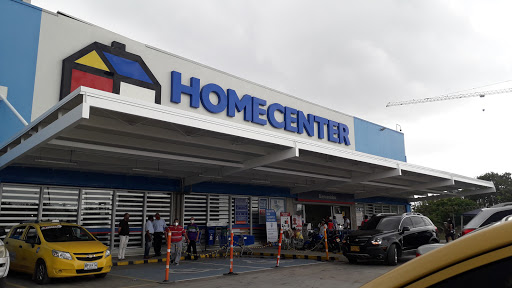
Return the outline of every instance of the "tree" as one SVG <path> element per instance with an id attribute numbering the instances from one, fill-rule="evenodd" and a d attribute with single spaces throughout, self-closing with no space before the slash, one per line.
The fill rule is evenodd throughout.
<path id="1" fill-rule="evenodd" d="M 496 192 L 492 193 L 477 195 L 467 197 L 472 200 L 476 201 L 480 207 L 489 207 L 500 203 L 507 202 L 512 202 L 512 180 L 511 173 L 507 172 L 502 174 L 491 172 L 485 174 L 476 178 L 483 180 L 491 181 L 495 184 Z"/>
<path id="2" fill-rule="evenodd" d="M 430 218 L 437 227 L 444 228 L 443 223 L 449 218 L 456 218 L 452 219 L 455 223 L 459 222 L 458 219 L 462 213 L 479 208 L 478 204 L 474 201 L 469 199 L 455 198 L 449 198 L 445 199 L 429 201 L 423 201 L 419 204 L 414 207 L 414 211 L 422 214 Z"/>

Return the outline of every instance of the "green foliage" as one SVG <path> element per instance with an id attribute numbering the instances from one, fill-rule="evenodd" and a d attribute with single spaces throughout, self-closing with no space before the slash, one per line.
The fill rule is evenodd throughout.
<path id="1" fill-rule="evenodd" d="M 484 194 L 468 196 L 464 199 L 458 198 L 453 198 L 431 201 L 423 201 L 421 202 L 413 208 L 414 212 L 421 213 L 431 219 L 438 228 L 443 228 L 443 222 L 452 217 L 457 227 L 460 223 L 460 215 L 465 212 L 480 208 L 488 207 L 505 202 L 512 202 L 512 180 L 511 173 L 505 173 L 501 174 L 490 172 L 478 177 L 478 179 L 492 181 L 496 188 L 496 192 Z M 465 219 L 465 224 L 467 223 Z"/>
<path id="2" fill-rule="evenodd" d="M 496 189 L 496 193 L 492 193 L 477 195 L 470 196 L 467 198 L 474 200 L 481 207 L 489 207 L 500 203 L 507 202 L 512 202 L 512 180 L 511 173 L 505 173 L 501 174 L 490 172 L 485 174 L 478 177 L 478 179 L 490 181 L 494 183 Z"/>
<path id="3" fill-rule="evenodd" d="M 431 201 L 424 201 L 414 207 L 414 211 L 422 214 L 430 218 L 438 228 L 444 228 L 443 222 L 450 218 L 454 217 L 454 221 L 457 225 L 460 223 L 459 219 L 461 214 L 465 212 L 473 210 L 478 208 L 478 204 L 473 200 L 457 198 L 449 198 L 445 199 Z"/>

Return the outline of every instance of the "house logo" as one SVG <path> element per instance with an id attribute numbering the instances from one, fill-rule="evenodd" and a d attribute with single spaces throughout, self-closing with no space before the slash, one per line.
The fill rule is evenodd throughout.
<path id="1" fill-rule="evenodd" d="M 115 41 L 109 46 L 96 42 L 89 45 L 63 60 L 63 66 L 61 84 L 60 99 L 62 99 L 77 88 L 81 86 L 84 86 L 121 95 L 121 96 L 143 100 L 158 104 L 161 104 L 161 86 L 141 57 L 135 54 L 127 52 L 124 44 Z"/>

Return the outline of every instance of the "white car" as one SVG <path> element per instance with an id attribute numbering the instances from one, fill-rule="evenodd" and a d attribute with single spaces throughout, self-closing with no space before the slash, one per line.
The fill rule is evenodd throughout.
<path id="1" fill-rule="evenodd" d="M 462 235 L 468 234 L 477 229 L 488 225 L 494 223 L 498 222 L 502 219 L 507 216 L 512 215 L 512 202 L 506 202 L 508 203 L 503 203 L 493 206 L 489 208 L 483 208 L 469 223 L 465 225 L 463 230 Z"/>
<path id="2" fill-rule="evenodd" d="M 436 243 L 434 244 L 429 244 L 423 245 L 417 248 L 416 253 L 416 257 L 423 255 L 426 253 L 441 247 L 445 245 L 445 243 Z M 510 216 L 506 216 L 498 222 L 493 222 L 491 223 L 476 229 L 472 230 L 465 234 L 473 233 L 501 223 L 509 221 L 512 221 L 512 215 L 508 215 Z"/>
<path id="3" fill-rule="evenodd" d="M 0 240 L 0 287 L 3 287 L 2 288 L 6 286 L 5 280 L 7 276 L 9 270 L 10 262 L 9 253 L 4 244 L 2 240 Z M 0 236 L 2 236 L 6 235 L 5 230 L 4 228 L 0 228 Z"/>

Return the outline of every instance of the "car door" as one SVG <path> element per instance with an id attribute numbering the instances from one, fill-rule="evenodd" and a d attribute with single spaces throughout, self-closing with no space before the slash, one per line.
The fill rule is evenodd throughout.
<path id="1" fill-rule="evenodd" d="M 418 248 L 420 246 L 428 243 L 430 239 L 430 233 L 425 225 L 425 223 L 421 218 L 420 216 L 411 216 L 414 227 L 415 234 L 414 237 L 414 245 L 413 243 L 414 248 Z"/>
<path id="2" fill-rule="evenodd" d="M 409 217 L 405 217 L 402 221 L 402 222 L 400 226 L 400 230 L 402 234 L 402 242 L 403 250 L 407 250 L 414 249 L 415 235 L 414 226 L 412 221 Z M 411 231 L 402 231 L 404 227 L 409 227 Z"/>
<path id="3" fill-rule="evenodd" d="M 16 270 L 24 270 L 22 264 L 23 264 L 20 257 L 21 255 L 20 253 L 23 241 L 22 242 L 22 238 L 26 228 L 26 225 L 22 225 L 20 226 L 16 226 L 12 228 L 8 236 L 5 240 L 5 245 L 9 252 L 11 269 Z"/>
<path id="4" fill-rule="evenodd" d="M 27 230 L 23 238 L 23 243 L 21 244 L 22 248 L 20 249 L 21 259 L 23 262 L 23 269 L 26 271 L 34 271 L 36 262 L 39 257 L 39 254 L 41 243 L 36 226 L 28 226 Z"/>

